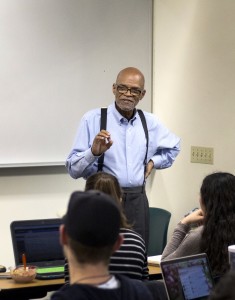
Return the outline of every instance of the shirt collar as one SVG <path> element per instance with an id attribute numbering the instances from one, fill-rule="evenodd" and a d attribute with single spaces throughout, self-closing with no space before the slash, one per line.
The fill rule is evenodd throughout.
<path id="1" fill-rule="evenodd" d="M 115 102 L 113 103 L 109 106 L 109 107 L 114 116 L 116 120 L 120 125 L 125 122 L 127 122 L 127 119 L 122 116 L 118 111 L 115 106 Z M 136 108 L 135 111 L 133 118 L 130 121 L 131 125 L 134 125 L 134 121 L 136 120 L 137 112 Z"/>

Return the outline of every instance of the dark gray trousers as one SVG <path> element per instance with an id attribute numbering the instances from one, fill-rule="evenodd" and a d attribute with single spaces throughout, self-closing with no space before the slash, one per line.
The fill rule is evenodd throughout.
<path id="1" fill-rule="evenodd" d="M 122 187 L 123 193 L 122 203 L 124 212 L 126 216 L 129 223 L 133 226 L 133 230 L 134 230 L 141 235 L 144 240 L 146 245 L 146 249 L 148 249 L 149 233 L 149 204 L 145 190 L 146 189 L 142 186 L 138 187 L 128 188 Z"/>

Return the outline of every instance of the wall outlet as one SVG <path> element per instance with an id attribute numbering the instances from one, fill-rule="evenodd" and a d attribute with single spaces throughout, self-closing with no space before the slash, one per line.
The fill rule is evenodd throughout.
<path id="1" fill-rule="evenodd" d="M 214 156 L 214 149 L 209 147 L 205 147 L 191 146 L 191 162 L 194 163 L 209 164 L 213 164 Z"/>

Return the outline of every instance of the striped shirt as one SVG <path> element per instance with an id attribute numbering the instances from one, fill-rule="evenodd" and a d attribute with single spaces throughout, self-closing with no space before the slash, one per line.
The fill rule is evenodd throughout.
<path id="1" fill-rule="evenodd" d="M 131 229 L 121 228 L 119 233 L 122 234 L 124 238 L 123 242 L 120 248 L 111 256 L 109 268 L 111 274 L 122 274 L 134 279 L 144 280 L 148 279 L 148 273 L 147 256 L 146 249 L 144 241 L 140 235 Z"/>
<path id="2" fill-rule="evenodd" d="M 144 241 L 140 235 L 131 229 L 121 228 L 119 233 L 124 236 L 123 242 L 119 249 L 111 255 L 110 261 L 109 270 L 111 274 L 122 274 L 128 276 L 129 278 L 141 280 L 148 280 L 149 277 L 147 261 L 147 254 L 145 245 Z M 65 261 L 65 282 L 69 284 L 69 274 L 68 263 L 69 262 Z"/>

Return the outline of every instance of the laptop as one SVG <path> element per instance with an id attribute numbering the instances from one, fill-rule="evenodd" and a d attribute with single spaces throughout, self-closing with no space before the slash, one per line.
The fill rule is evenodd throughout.
<path id="1" fill-rule="evenodd" d="M 41 279 L 47 279 L 64 278 L 64 255 L 59 240 L 59 227 L 61 223 L 61 218 L 55 218 L 53 219 L 23 220 L 17 220 L 12 222 L 10 226 L 13 248 L 15 263 L 17 265 L 22 265 L 22 254 L 25 253 L 28 266 L 29 265 L 37 265 L 37 274 L 36 278 Z"/>
<path id="2" fill-rule="evenodd" d="M 204 253 L 200 254 L 189 256 L 173 259 L 162 261 L 160 263 L 161 270 L 167 293 L 169 300 L 203 300 L 208 298 L 211 291 L 215 284 L 212 275 L 207 255 Z"/>

